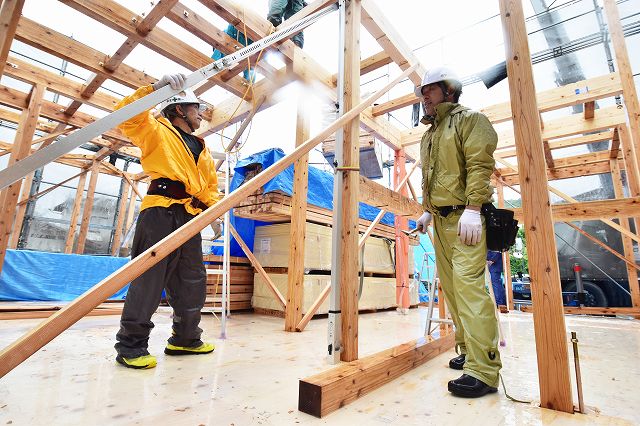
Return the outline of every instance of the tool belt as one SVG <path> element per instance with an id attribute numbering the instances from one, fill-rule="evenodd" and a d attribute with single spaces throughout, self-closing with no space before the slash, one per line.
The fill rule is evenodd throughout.
<path id="1" fill-rule="evenodd" d="M 147 193 L 149 195 L 158 195 L 175 199 L 184 199 L 189 198 L 191 199 L 190 203 L 192 207 L 205 210 L 209 207 L 197 198 L 186 192 L 185 185 L 181 182 L 171 180 L 167 178 L 159 178 L 151 181 Z"/>
<path id="2" fill-rule="evenodd" d="M 518 229 L 518 221 L 513 219 L 514 215 L 513 211 L 504 209 L 498 209 L 491 203 L 482 204 L 481 213 L 485 218 L 486 230 L 486 245 L 489 250 L 502 252 L 508 251 L 511 246 L 514 245 Z M 454 211 L 466 209 L 466 205 L 453 205 L 449 206 L 435 207 L 438 214 L 443 217 L 446 217 Z"/>
<path id="3" fill-rule="evenodd" d="M 510 247 L 514 245 L 518 229 L 518 221 L 514 219 L 514 212 L 510 210 L 496 208 L 492 203 L 487 203 L 482 205 L 481 212 L 485 218 L 486 228 L 486 241 L 488 250 L 503 252 L 508 251 Z"/>
<path id="4" fill-rule="evenodd" d="M 453 205 L 449 206 L 435 207 L 439 215 L 443 217 L 447 217 L 448 215 L 454 211 L 458 210 L 462 210 L 467 206 L 465 205 Z"/>

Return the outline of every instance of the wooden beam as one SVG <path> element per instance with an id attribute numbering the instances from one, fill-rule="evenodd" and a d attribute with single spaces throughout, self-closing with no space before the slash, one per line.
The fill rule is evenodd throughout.
<path id="1" fill-rule="evenodd" d="M 623 250 L 624 256 L 623 260 L 625 260 L 628 277 L 629 288 L 631 295 L 631 304 L 633 308 L 640 309 L 640 284 L 638 280 L 638 271 L 640 268 L 636 262 L 634 252 L 633 241 L 627 236 L 622 234 Z M 615 159 L 611 161 L 612 178 L 615 195 L 618 199 L 624 197 L 624 191 L 622 185 L 622 177 L 619 165 Z M 630 222 L 628 218 L 619 218 L 619 223 L 626 231 L 631 232 Z"/>
<path id="2" fill-rule="evenodd" d="M 542 134 L 543 140 L 547 140 L 587 133 L 611 129 L 618 125 L 626 123 L 627 119 L 623 110 L 618 109 L 615 105 L 610 107 L 602 108 L 594 112 L 594 118 L 586 120 L 582 114 L 573 114 L 565 117 L 548 120 L 545 124 Z M 425 125 L 420 125 L 412 129 L 402 132 L 401 138 L 401 142 L 404 147 L 419 143 L 422 135 L 427 128 Z M 513 129 L 507 129 L 498 133 L 499 138 L 498 149 L 514 146 Z"/>
<path id="3" fill-rule="evenodd" d="M 570 165 L 563 168 L 557 168 L 553 170 L 547 170 L 547 181 L 553 181 L 577 177 L 587 176 L 610 173 L 610 166 L 608 160 L 604 160 L 599 162 L 593 163 L 586 165 Z M 512 174 L 504 177 L 504 183 L 511 185 L 520 185 L 520 177 L 516 174 Z"/>
<path id="4" fill-rule="evenodd" d="M 508 79 L 511 96 L 511 106 L 522 188 L 522 199 L 529 257 L 529 272 L 531 279 L 532 300 L 534 305 L 534 326 L 537 356 L 541 407 L 573 413 L 573 404 L 571 392 L 565 328 L 557 252 L 554 238 L 548 238 L 554 233 L 545 169 L 541 129 L 523 10 L 521 1 L 500 0 L 501 17 L 505 39 Z"/>
<path id="5" fill-rule="evenodd" d="M 551 205 L 553 220 L 556 222 L 595 220 L 604 219 L 614 217 L 633 217 L 637 215 L 640 210 L 640 197 L 633 197 L 617 199 L 555 204 Z M 524 220 L 521 208 L 513 208 L 515 218 L 520 221 Z"/>
<path id="6" fill-rule="evenodd" d="M 76 189 L 76 193 L 72 210 L 70 217 L 70 223 L 66 239 L 64 253 L 69 254 L 73 253 L 73 250 L 76 232 L 79 214 L 82 206 L 84 191 L 88 169 L 87 169 L 80 175 L 78 184 Z"/>
<path id="7" fill-rule="evenodd" d="M 407 230 L 408 224 L 407 218 L 396 214 L 394 218 L 395 238 L 395 261 L 396 297 L 396 301 L 401 312 L 406 312 L 410 305 L 409 282 L 409 271 L 415 268 L 408 263 L 409 255 L 408 257 L 409 245 L 408 236 L 401 231 Z M 406 156 L 403 149 L 394 152 L 394 186 L 398 188 L 400 194 L 408 200 L 408 190 L 405 185 L 400 186 L 400 182 L 406 181 L 407 172 L 406 167 Z M 420 216 L 423 212 L 421 206 L 416 202 L 419 207 Z"/>
<path id="8" fill-rule="evenodd" d="M 134 89 L 144 85 L 152 84 L 156 79 L 127 65 L 123 64 L 112 72 L 104 67 L 105 59 L 107 55 L 27 18 L 23 16 L 19 22 L 16 34 L 16 39 L 45 52 L 66 60 L 85 69 L 104 76 Z"/>
<path id="9" fill-rule="evenodd" d="M 302 312 L 304 277 L 305 272 L 304 268 L 306 235 L 306 222 L 308 179 L 308 154 L 294 163 L 294 177 L 292 203 L 290 249 L 288 263 L 288 288 L 285 315 L 285 330 L 290 332 L 297 331 L 297 326 L 303 317 Z M 310 127 L 310 119 L 309 112 L 305 105 L 305 100 L 301 97 L 298 102 L 296 121 L 296 147 L 301 145 L 309 137 Z"/>
<path id="10" fill-rule="evenodd" d="M 346 363 L 322 373 L 300 380 L 299 389 L 298 410 L 320 418 L 334 411 L 425 363 L 439 355 L 453 348 L 455 341 L 454 334 L 450 333 L 437 339 L 426 336 L 363 358 L 359 360 Z"/>
<path id="11" fill-rule="evenodd" d="M 376 5 L 372 0 L 364 0 L 362 3 L 362 24 L 394 62 L 403 70 L 407 69 L 411 65 L 417 64 L 416 70 L 410 74 L 409 78 L 415 86 L 419 86 L 426 71 L 413 52 L 400 35 L 392 24 L 388 20 L 380 9 Z"/>
<path id="12" fill-rule="evenodd" d="M 588 134 L 581 136 L 577 136 L 561 139 L 557 139 L 549 140 L 549 148 L 552 150 L 600 142 L 612 140 L 613 134 L 613 130 L 606 130 L 595 133 Z M 516 156 L 516 152 L 515 145 L 507 146 L 504 145 L 494 151 L 504 158 L 507 158 Z"/>
<path id="13" fill-rule="evenodd" d="M 621 254 L 606 244 L 602 242 L 582 229 L 570 222 L 563 222 L 572 228 L 591 241 L 598 246 L 608 251 L 615 256 L 624 261 L 627 266 L 627 268 L 631 268 L 635 269 L 640 270 L 640 265 L 636 264 L 635 262 L 631 261 Z M 629 238 L 623 235 L 622 239 Z"/>
<path id="14" fill-rule="evenodd" d="M 412 93 L 396 98 L 382 104 L 374 106 L 372 109 L 372 114 L 374 117 L 383 115 L 387 113 L 391 112 L 416 103 L 418 103 L 421 101 Z"/>
<path id="15" fill-rule="evenodd" d="M 6 74 L 14 78 L 31 84 L 36 83 L 42 83 L 46 85 L 48 91 L 59 94 L 74 100 L 82 102 L 108 112 L 113 111 L 115 106 L 119 99 L 103 91 L 98 91 L 90 97 L 84 96 L 84 85 L 75 81 L 57 74 L 14 57 L 9 57 L 7 62 L 9 65 L 6 70 Z"/>
<path id="16" fill-rule="evenodd" d="M 121 244 L 121 240 L 124 232 L 123 227 L 125 220 L 126 214 L 126 210 L 130 186 L 129 182 L 125 179 L 123 179 L 120 200 L 118 206 L 118 214 L 116 223 L 115 228 L 114 237 L 111 246 L 111 256 L 119 256 L 119 249 Z"/>
<path id="17" fill-rule="evenodd" d="M 64 112 L 65 107 L 59 104 L 45 100 L 41 100 L 40 116 L 61 123 L 66 123 L 79 128 L 84 127 L 97 119 L 89 114 L 77 111 L 73 116 L 67 116 Z M 28 94 L 15 89 L 0 85 L 0 104 L 15 108 L 26 108 L 28 98 Z M 129 143 L 129 140 L 117 129 L 111 129 L 103 135 Z"/>
<path id="18" fill-rule="evenodd" d="M 610 159 L 610 151 L 597 151 L 594 152 L 556 159 L 555 164 L 558 169 L 562 169 L 571 167 L 593 165 L 600 163 L 608 163 Z M 519 174 L 518 173 L 518 168 L 514 169 L 510 167 L 496 169 L 502 178 Z M 504 157 L 501 155 L 497 155 L 496 158 L 500 157 L 499 162 Z"/>
<path id="19" fill-rule="evenodd" d="M 637 166 L 640 170 L 640 104 L 628 53 L 621 21 L 617 5 L 615 0 L 604 0 L 603 2 L 610 35 L 615 54 L 623 92 L 623 96 L 627 118 L 632 144 L 632 149 L 635 151 Z"/>
<path id="20" fill-rule="evenodd" d="M 0 352 L 0 378 L 4 376 L 29 357 L 125 285 L 156 264 L 234 206 L 305 155 L 323 140 L 350 121 L 357 117 L 362 111 L 408 75 L 414 68 L 410 68 L 380 90 L 346 113 L 339 119 L 297 148 L 291 153 L 258 174 L 237 190 L 231 193 L 180 228 L 176 230 L 97 284 L 63 309 L 7 347 Z"/>
<path id="21" fill-rule="evenodd" d="M 359 192 L 358 197 L 359 201 L 375 207 L 380 208 L 397 215 L 415 219 L 421 216 L 423 212 L 421 204 L 402 194 L 385 187 L 363 176 L 359 176 Z"/>
<path id="22" fill-rule="evenodd" d="M 383 50 L 367 58 L 361 60 L 360 67 L 360 75 L 362 76 L 378 69 L 393 62 L 388 53 Z M 337 86 L 337 74 L 334 74 L 332 78 L 333 84 Z"/>
<path id="23" fill-rule="evenodd" d="M 85 245 L 89 227 L 95 194 L 96 185 L 100 173 L 99 170 L 100 163 L 95 161 L 91 169 L 91 174 L 87 191 L 87 196 L 84 202 L 84 206 L 80 229 L 75 252 L 78 254 L 84 254 Z"/>
<path id="24" fill-rule="evenodd" d="M 595 107 L 595 101 L 589 101 L 584 103 L 583 111 L 583 115 L 585 119 L 591 119 L 594 117 Z"/>
<path id="25" fill-rule="evenodd" d="M 505 279 L 505 286 L 508 297 L 508 310 L 514 310 L 513 297 L 513 291 L 511 274 L 510 257 L 509 251 L 505 251 L 507 252 L 503 252 L 503 271 Z M 504 185 L 499 179 L 496 188 L 498 200 L 498 208 L 505 209 Z"/>
<path id="26" fill-rule="evenodd" d="M 343 148 L 336 150 L 336 173 L 334 179 L 334 200 L 341 199 L 334 208 L 340 210 L 337 214 L 341 220 L 334 220 L 332 261 L 340 264 L 333 263 L 331 278 L 333 292 L 339 287 L 339 301 L 341 333 L 340 360 L 348 362 L 358 359 L 358 273 L 359 253 L 358 248 L 359 202 L 359 148 L 360 120 L 357 116 L 342 128 Z M 346 5 L 344 29 L 344 63 L 342 95 L 343 107 L 345 111 L 352 109 L 360 98 L 360 27 L 362 7 L 361 0 L 353 0 Z"/>
<path id="27" fill-rule="evenodd" d="M 0 76 L 4 75 L 3 72 L 9 52 L 16 30 L 25 0 L 2 0 L 0 3 Z"/>
<path id="28" fill-rule="evenodd" d="M 20 121 L 15 137 L 14 148 L 11 153 L 8 163 L 8 166 L 12 165 L 24 158 L 29 154 L 33 137 L 35 132 L 41 107 L 43 97 L 45 93 L 45 87 L 41 84 L 33 85 L 29 98 L 27 107 L 22 113 Z M 0 271 L 1 271 L 9 242 L 16 210 L 17 203 L 22 183 L 22 179 L 10 185 L 0 192 L 0 199 L 2 204 L 0 207 Z"/>
<path id="29" fill-rule="evenodd" d="M 640 309 L 627 307 L 568 307 L 564 307 L 564 314 L 579 315 L 617 315 L 636 316 L 640 315 Z M 523 312 L 532 312 L 533 308 L 530 306 L 521 306 L 520 309 Z"/>
<path id="30" fill-rule="evenodd" d="M 34 177 L 34 173 L 30 173 L 25 178 L 22 184 L 22 188 L 20 200 L 17 204 L 17 209 L 14 220 L 12 232 L 8 248 L 17 249 L 26 213 L 27 204 L 26 203 L 29 198 L 30 192 Z"/>

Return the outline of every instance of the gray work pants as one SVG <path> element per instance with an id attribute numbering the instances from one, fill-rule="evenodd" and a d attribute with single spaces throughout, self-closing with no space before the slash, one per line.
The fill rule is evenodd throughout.
<path id="1" fill-rule="evenodd" d="M 172 335 L 169 339 L 169 343 L 178 346 L 199 346 L 202 331 L 199 327 L 200 318 L 206 295 L 206 273 L 203 263 L 200 233 L 198 233 L 169 255 L 132 282 L 126 297 L 115 347 L 119 355 L 125 358 L 134 358 L 149 354 L 147 349 L 150 331 L 154 326 L 151 317 L 159 305 L 163 288 L 174 311 Z M 132 258 L 134 258 L 194 217 L 186 212 L 182 204 L 174 204 L 169 207 L 153 207 L 143 210 L 139 215 L 132 247 Z"/>
<path id="2" fill-rule="evenodd" d="M 305 7 L 307 3 L 303 0 L 269 0 L 269 10 L 267 19 L 275 25 L 282 23 L 283 19 L 286 20 Z M 303 32 L 299 32 L 292 37 L 292 41 L 299 47 L 302 48 L 304 44 L 304 37 Z"/>

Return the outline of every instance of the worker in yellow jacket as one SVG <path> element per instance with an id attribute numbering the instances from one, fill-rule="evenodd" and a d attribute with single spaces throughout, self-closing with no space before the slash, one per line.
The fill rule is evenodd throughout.
<path id="1" fill-rule="evenodd" d="M 459 397 L 477 397 L 497 391 L 501 362 L 498 347 L 498 329 L 492 301 L 485 288 L 486 230 L 481 210 L 482 205 L 491 202 L 493 190 L 489 183 L 494 167 L 493 153 L 497 144 L 497 135 L 488 119 L 481 113 L 473 111 L 457 103 L 463 86 L 452 71 L 441 66 L 427 72 L 415 95 L 422 99 L 425 113 L 422 123 L 430 126 L 421 139 L 421 154 L 423 181 L 423 207 L 425 211 L 416 224 L 424 233 L 432 219 L 435 231 L 434 242 L 437 268 L 444 293 L 455 327 L 456 344 L 460 354 L 448 363 L 451 368 L 465 371 L 461 377 L 448 383 L 448 390 Z"/>
<path id="2" fill-rule="evenodd" d="M 144 112 L 122 123 L 119 127 L 132 142 L 141 149 L 141 165 L 151 179 L 147 194 L 143 199 L 132 246 L 132 259 L 192 219 L 219 199 L 216 171 L 212 157 L 203 140 L 192 133 L 200 126 L 202 105 L 191 90 L 186 89 L 161 103 L 162 117 L 155 118 L 151 111 Z M 199 325 L 206 294 L 206 273 L 203 263 L 201 237 L 199 233 L 132 282 L 127 293 L 116 344 L 117 362 L 126 367 L 140 369 L 156 367 L 156 358 L 148 352 L 149 334 L 154 325 L 150 319 L 159 305 L 163 289 L 174 312 L 172 334 L 165 349 L 167 356 L 213 353 L 214 345 L 200 340 L 202 331 Z M 185 77 L 181 74 L 165 76 L 153 85 L 144 86 L 122 100 L 115 108 L 120 108 L 168 84 L 176 91 L 184 87 Z"/>

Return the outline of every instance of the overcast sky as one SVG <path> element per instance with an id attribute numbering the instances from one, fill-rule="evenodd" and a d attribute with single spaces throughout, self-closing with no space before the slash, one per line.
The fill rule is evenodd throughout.
<path id="1" fill-rule="evenodd" d="M 426 68 L 443 64 L 453 68 L 462 76 L 471 76 L 504 59 L 504 49 L 498 2 L 494 0 L 450 0 L 446 2 L 408 0 L 372 0 L 384 13 L 387 20 L 392 23 Z M 313 92 L 299 84 L 293 84 L 275 94 L 284 102 L 257 115 L 254 119 L 241 153 L 245 156 L 268 147 L 279 147 L 289 153 L 295 145 L 295 119 L 297 98 L 302 95 L 312 110 L 312 135 L 321 129 L 323 121 L 322 102 Z M 54 0 L 27 0 L 23 11 L 24 15 L 105 53 L 112 53 L 126 40 L 124 36 Z M 337 72 L 338 14 L 333 13 L 305 31 L 305 51 L 329 71 Z M 576 39 L 599 31 L 594 13 L 586 13 L 593 8 L 593 0 L 557 0 L 552 2 L 563 20 L 585 13 L 582 17 L 569 20 L 565 25 L 570 38 Z M 142 46 L 137 46 L 124 62 L 159 79 L 163 74 L 189 71 Z M 476 109 L 508 100 L 508 82 L 503 81 L 488 91 L 480 82 L 465 87 L 460 103 Z M 587 78 L 608 73 L 603 45 L 576 52 L 577 58 Z M 398 67 L 392 64 L 362 77 L 361 93 L 374 92 L 400 72 Z M 535 83 L 538 91 L 555 87 L 556 68 L 554 60 L 534 65 Z M 164 18 L 158 25 L 208 55 L 212 53 L 211 46 Z M 195 0 L 183 0 L 184 4 L 223 30 L 227 23 Z M 14 43 L 12 49 L 59 68 L 61 61 L 19 43 Z M 365 30 L 361 27 L 361 58 L 380 52 L 381 48 Z M 599 183 L 594 177 L 581 180 L 579 186 L 571 179 L 553 185 L 571 193 Z M 65 167 L 46 167 L 45 180 L 57 181 L 77 173 L 76 169 Z M 640 70 L 640 36 L 633 36 L 628 41 L 634 74 Z M 410 128 L 410 108 L 393 112 L 389 118 L 393 124 L 404 130 Z M 146 13 L 153 5 L 147 0 L 118 0 L 136 14 Z M 267 13 L 267 0 L 240 1 L 235 2 L 263 16 Z M 530 51 L 537 52 L 549 48 L 541 31 L 530 35 Z M 104 192 L 117 194 L 119 179 L 104 176 L 100 178 L 99 187 Z M 214 106 L 230 95 L 217 87 L 203 97 Z M 412 84 L 405 80 L 380 101 L 403 95 L 412 90 Z M 621 16 L 629 15 L 640 9 L 640 0 L 627 0 L 620 6 Z M 70 64 L 67 76 L 81 81 L 89 76 L 88 72 Z M 133 90 L 110 81 L 104 86 L 120 95 L 130 94 Z M 212 135 L 206 139 L 211 149 L 221 151 L 220 135 Z M 311 162 L 327 168 L 318 148 L 311 153 Z M 28 91 L 29 87 L 4 76 L 1 83 Z M 554 151 L 554 156 L 574 155 L 586 148 L 575 148 L 567 151 Z M 9 130 L 0 127 L 0 140 L 10 141 L 14 138 Z M 392 159 L 392 153 L 382 146 L 378 151 L 382 160 Z M 81 110 L 99 117 L 106 113 L 84 105 Z M 527 21 L 527 30 L 531 32 L 541 28 L 536 19 Z M 545 114 L 544 119 L 569 114 L 568 109 Z M 525 16 L 534 15 L 530 2 L 524 1 Z M 416 172 L 412 179 L 416 188 L 420 187 L 420 173 Z M 233 137 L 234 127 L 225 130 L 225 136 Z M 606 100 L 600 106 L 613 105 L 613 100 Z M 269 58 L 275 65 L 279 58 Z M 60 103 L 67 104 L 69 100 L 59 99 Z M 518 198 L 514 193 L 506 197 Z"/>

